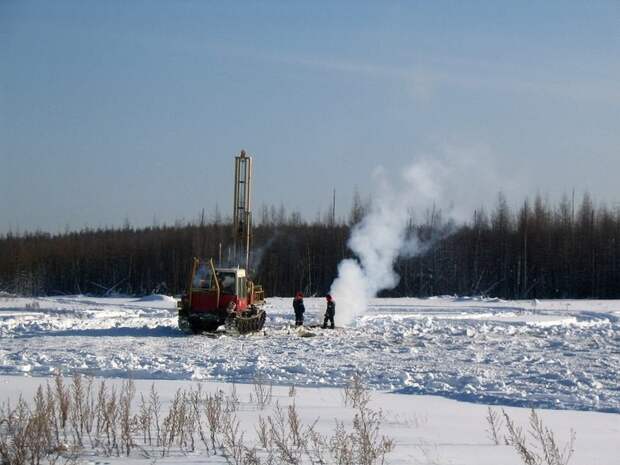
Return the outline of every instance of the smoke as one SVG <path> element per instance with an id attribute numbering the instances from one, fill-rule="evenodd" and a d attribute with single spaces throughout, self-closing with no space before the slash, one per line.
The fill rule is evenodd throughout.
<path id="1" fill-rule="evenodd" d="M 392 179 L 384 169 L 378 168 L 373 175 L 373 183 L 376 187 L 369 210 L 361 221 L 353 227 L 348 243 L 356 258 L 342 260 L 338 267 L 338 276 L 332 284 L 330 292 L 337 304 L 337 317 L 339 324 L 349 325 L 365 312 L 369 300 L 383 290 L 392 289 L 398 285 L 400 278 L 392 266 L 398 257 L 413 257 L 423 252 L 432 244 L 420 242 L 416 236 L 408 235 L 410 223 L 413 213 L 421 213 L 437 208 L 453 217 L 462 217 L 461 210 L 445 203 L 444 192 L 448 191 L 455 195 L 467 191 L 477 174 L 478 180 L 481 166 L 487 166 L 468 153 L 442 160 L 437 158 L 420 160 L 407 167 L 397 179 Z"/>
<path id="2" fill-rule="evenodd" d="M 250 270 L 246 270 L 252 274 L 257 273 L 262 263 L 265 254 L 281 235 L 280 231 L 276 231 L 267 241 L 267 242 L 259 247 L 254 247 L 250 252 Z M 239 244 L 236 255 L 234 252 L 234 247 L 231 245 L 226 248 L 226 252 L 222 258 L 222 263 L 218 263 L 218 265 L 226 267 L 244 267 L 246 261 L 245 248 L 245 244 Z"/>
<path id="3" fill-rule="evenodd" d="M 267 250 L 269 250 L 271 247 L 281 235 L 280 231 L 276 230 L 274 234 L 268 239 L 266 243 L 259 247 L 254 249 L 251 251 L 250 262 L 252 270 L 256 273 L 260 268 L 263 259 Z"/>

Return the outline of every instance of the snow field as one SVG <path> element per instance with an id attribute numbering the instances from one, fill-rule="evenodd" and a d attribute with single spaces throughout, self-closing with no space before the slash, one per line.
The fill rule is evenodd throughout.
<path id="1" fill-rule="evenodd" d="M 424 464 L 447 465 L 475 464 L 480 465 L 517 465 L 522 463 L 511 446 L 495 445 L 488 436 L 486 419 L 487 406 L 459 402 L 434 396 L 407 396 L 374 391 L 368 406 L 374 410 L 381 410 L 383 416 L 380 433 L 394 439 L 395 449 L 388 456 L 387 464 L 398 465 Z M 255 401 L 254 387 L 250 384 L 236 384 L 234 388 L 239 400 L 237 415 L 245 443 L 250 447 L 258 442 L 256 428 L 259 417 L 274 416 L 276 404 L 285 409 L 294 403 L 303 425 L 310 425 L 316 422 L 316 429 L 327 436 L 333 434 L 337 420 L 343 422 L 347 430 L 351 430 L 355 409 L 344 405 L 341 388 L 308 388 L 296 387 L 295 395 L 291 398 L 288 386 L 274 386 L 272 401 L 261 410 Z M 596 464 L 601 465 L 617 465 L 617 442 L 620 435 L 620 419 L 619 415 L 592 412 L 544 410 L 539 413 L 545 425 L 552 429 L 561 446 L 568 438 L 572 428 L 576 431 L 575 453 L 571 463 L 578 465 Z M 145 451 L 133 453 L 130 458 L 95 456 L 87 449 L 82 455 L 83 462 L 91 464 L 156 463 L 166 464 L 197 463 L 222 464 L 227 463 L 221 455 L 209 456 L 203 450 L 194 452 L 182 452 L 177 448 L 172 449 L 169 456 L 159 457 L 156 450 L 145 447 Z M 167 412 L 178 389 L 187 390 L 196 389 L 199 382 L 175 380 L 135 380 L 137 399 L 143 394 L 147 396 L 153 382 L 162 402 L 162 412 Z M 10 398 L 14 400 L 21 395 L 30 400 L 38 386 L 47 380 L 34 377 L 0 376 L 0 391 L 3 399 Z M 506 407 L 506 411 L 517 424 L 526 427 L 529 411 L 522 408 Z M 232 385 L 212 382 L 200 382 L 203 391 L 214 394 L 219 390 L 230 396 Z M 106 382 L 120 389 L 121 380 L 107 378 Z M 71 379 L 65 379 L 65 384 L 71 384 Z"/>
<path id="2" fill-rule="evenodd" d="M 69 296 L 28 299 L 5 296 L 0 298 L 0 374 L 25 374 L 44 377 L 57 370 L 67 373 L 77 371 L 94 376 L 158 379 L 207 380 L 248 383 L 259 374 L 275 384 L 295 384 L 299 386 L 343 386 L 357 372 L 371 389 L 413 394 L 429 394 L 479 403 L 620 413 L 620 301 L 503 301 L 496 299 L 441 297 L 426 299 L 374 299 L 367 313 L 351 327 L 328 330 L 309 328 L 316 337 L 299 337 L 292 325 L 293 317 L 290 298 L 268 298 L 268 320 L 262 333 L 242 336 L 186 336 L 177 329 L 175 300 L 165 296 L 152 296 L 140 299 Z M 325 299 L 306 298 L 306 324 L 322 322 Z"/>

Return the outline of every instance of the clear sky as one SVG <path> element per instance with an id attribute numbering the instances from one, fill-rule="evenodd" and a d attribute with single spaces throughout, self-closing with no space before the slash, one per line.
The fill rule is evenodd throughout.
<path id="1" fill-rule="evenodd" d="M 338 215 L 347 215 L 354 189 L 369 196 L 372 170 L 379 164 L 395 174 L 417 158 L 438 158 L 457 165 L 465 155 L 477 168 L 463 173 L 453 202 L 494 205 L 494 194 L 502 189 L 515 204 L 539 192 L 553 200 L 575 189 L 578 195 L 588 190 L 596 200 L 615 207 L 620 199 L 620 1 L 477 2 L 473 1 L 378 2 L 268 1 L 229 2 L 189 1 L 42 1 L 0 0 L 0 232 L 39 229 L 51 231 L 121 224 L 127 219 L 136 226 L 196 218 L 203 207 L 211 215 L 216 205 L 227 215 L 232 203 L 233 157 L 243 148 L 255 157 L 255 205 L 282 205 L 311 219 L 329 207 L 334 186 L 337 190 Z"/>

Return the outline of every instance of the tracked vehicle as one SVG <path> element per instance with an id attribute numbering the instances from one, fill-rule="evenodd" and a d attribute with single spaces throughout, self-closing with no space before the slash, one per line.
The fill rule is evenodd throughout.
<path id="1" fill-rule="evenodd" d="M 233 329 L 242 334 L 262 329 L 267 314 L 261 307 L 264 302 L 264 295 L 261 287 L 256 285 L 246 277 L 246 269 L 238 268 L 216 268 L 212 260 L 206 261 L 195 258 L 193 262 L 192 277 L 189 292 L 183 296 L 179 313 L 179 328 L 188 333 L 212 332 L 217 330 L 221 325 L 225 325 L 227 330 Z"/>
<path id="2" fill-rule="evenodd" d="M 227 330 L 244 334 L 262 329 L 267 315 L 262 307 L 264 303 L 264 293 L 262 287 L 255 284 L 247 277 L 250 263 L 251 223 L 250 194 L 252 170 L 252 159 L 242 150 L 240 155 L 235 158 L 235 179 L 233 225 L 233 240 L 232 261 L 245 261 L 245 268 L 215 266 L 213 259 L 206 260 L 194 258 L 187 292 L 183 295 L 179 305 L 178 321 L 180 329 L 188 333 L 215 332 L 223 324 Z"/>

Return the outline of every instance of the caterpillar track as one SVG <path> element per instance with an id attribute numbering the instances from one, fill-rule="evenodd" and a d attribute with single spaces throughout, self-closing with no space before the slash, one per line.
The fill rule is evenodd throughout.
<path id="1" fill-rule="evenodd" d="M 237 315 L 233 318 L 229 318 L 226 323 L 226 330 L 232 332 L 236 332 L 239 334 L 244 334 L 259 331 L 263 328 L 266 318 L 266 312 L 262 309 L 254 309 Z"/>

